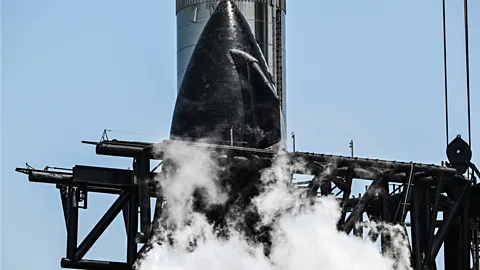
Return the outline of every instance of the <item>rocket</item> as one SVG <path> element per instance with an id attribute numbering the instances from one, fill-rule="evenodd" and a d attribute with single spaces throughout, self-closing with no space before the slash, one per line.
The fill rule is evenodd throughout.
<path id="1" fill-rule="evenodd" d="M 205 26 L 193 51 L 179 89 L 174 109 L 171 126 L 171 140 L 198 142 L 228 146 L 275 150 L 285 149 L 285 128 L 280 100 L 273 79 L 261 50 L 245 18 L 233 1 L 220 1 Z M 263 161 L 237 160 L 228 165 L 226 170 L 222 170 L 219 185 L 228 196 L 226 202 L 219 204 L 206 204 L 200 188 L 196 189 L 192 195 L 195 212 L 203 214 L 210 223 L 220 231 L 230 223 L 234 223 L 250 241 L 264 245 L 266 255 L 270 245 L 269 226 L 260 225 L 261 218 L 252 205 L 252 199 L 260 193 L 260 170 L 270 165 Z M 174 161 L 165 156 L 162 170 L 167 175 L 175 172 L 177 168 Z M 153 224 L 167 224 L 168 216 L 155 216 Z M 141 259 L 152 247 L 148 242 L 139 253 Z M 150 240 L 173 244 L 173 240 L 164 238 L 156 241 L 154 237 Z M 163 225 L 159 225 L 158 230 L 167 232 L 176 228 L 161 229 Z"/>
<path id="2" fill-rule="evenodd" d="M 190 59 L 178 92 L 171 125 L 171 140 L 203 141 L 208 143 L 262 149 L 274 149 L 285 148 L 285 128 L 281 104 L 273 79 L 261 50 L 245 18 L 233 1 L 220 1 L 204 28 Z"/>

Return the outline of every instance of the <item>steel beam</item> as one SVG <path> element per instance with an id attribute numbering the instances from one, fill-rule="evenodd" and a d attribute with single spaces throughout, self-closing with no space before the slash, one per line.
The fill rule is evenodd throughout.
<path id="1" fill-rule="evenodd" d="M 68 193 L 69 191 L 67 186 L 63 185 L 57 185 L 57 189 L 58 188 L 61 200 L 64 217 L 66 228 L 68 231 L 69 218 L 69 214 L 68 216 L 69 210 L 69 200 Z"/>
<path id="2" fill-rule="evenodd" d="M 445 270 L 457 270 L 461 269 L 461 251 L 460 253 L 461 247 L 461 228 L 459 223 L 457 219 L 457 221 L 453 221 L 451 225 L 448 233 L 446 236 L 444 243 L 444 258 Z M 444 212 L 444 217 L 449 216 L 449 212 Z"/>
<path id="3" fill-rule="evenodd" d="M 390 223 L 391 221 L 390 215 L 388 197 L 389 199 L 389 182 L 387 181 L 383 181 L 379 184 L 382 191 L 380 195 L 380 203 L 381 219 L 383 222 Z M 386 233 L 382 233 L 381 238 L 381 247 L 382 253 L 386 254 L 386 252 L 390 249 L 391 243 L 391 236 Z"/>
<path id="4" fill-rule="evenodd" d="M 431 255 L 434 236 L 435 234 L 435 230 L 437 219 L 438 212 L 443 185 L 444 175 L 443 173 L 440 173 L 437 180 L 437 185 L 435 190 L 435 194 L 433 207 L 432 211 L 428 230 L 428 234 L 426 258 L 426 263 L 431 263 L 432 261 Z"/>
<path id="5" fill-rule="evenodd" d="M 353 179 L 357 179 L 370 180 L 374 180 L 376 173 L 379 169 L 375 167 L 354 167 Z M 429 172 L 418 172 L 414 174 L 414 179 L 413 183 L 418 183 L 424 185 L 429 185 L 433 186 L 436 185 L 436 181 L 433 176 L 439 174 L 433 170 Z M 293 173 L 308 174 L 312 173 L 320 175 L 329 168 L 328 163 L 322 164 L 317 162 L 308 162 L 312 164 L 315 163 L 317 166 L 311 166 L 306 170 L 297 170 Z M 408 182 L 408 178 L 409 172 L 399 172 L 398 174 L 388 175 L 385 176 L 385 179 L 391 183 L 404 183 Z M 450 175 L 444 179 L 445 184 L 455 186 L 461 186 L 469 181 L 459 175 Z M 342 167 L 336 167 L 334 171 L 330 172 L 329 174 L 338 176 L 339 177 L 347 177 L 348 169 L 347 165 Z"/>
<path id="6" fill-rule="evenodd" d="M 70 184 L 73 180 L 73 173 L 55 172 L 46 171 L 34 170 L 30 170 L 29 175 L 29 181 L 32 182 L 42 183 L 59 184 Z"/>
<path id="7" fill-rule="evenodd" d="M 376 191 L 380 186 L 383 180 L 383 177 L 380 177 L 373 181 L 373 182 L 368 188 L 364 195 L 361 197 L 359 201 L 355 206 L 348 218 L 346 219 L 345 224 L 343 230 L 348 234 L 349 234 L 355 225 L 355 223 L 359 221 L 360 216 L 364 213 L 368 205 L 372 200 L 374 197 L 376 193 Z"/>
<path id="8" fill-rule="evenodd" d="M 151 225 L 151 214 L 150 189 L 150 181 L 149 177 L 150 171 L 150 161 L 147 157 L 147 155 L 139 155 L 135 160 L 135 180 L 138 187 L 138 195 L 140 211 L 140 222 L 141 242 L 146 242 L 150 235 Z"/>
<path id="9" fill-rule="evenodd" d="M 165 140 L 160 143 L 129 142 L 121 141 L 104 141 L 96 143 L 92 142 L 86 142 L 84 143 L 95 144 L 97 154 L 128 157 L 134 158 L 140 155 L 146 154 L 148 159 L 163 159 L 163 152 L 172 146 L 192 146 L 207 151 L 212 151 L 221 153 L 226 155 L 249 156 L 258 156 L 270 158 L 274 156 L 276 152 L 269 150 L 257 149 L 233 146 L 220 145 L 169 140 Z M 335 164 L 339 167 L 348 167 L 352 163 L 361 168 L 394 169 L 406 172 L 410 169 L 412 163 L 406 162 L 392 161 L 384 160 L 342 156 L 310 153 L 308 152 L 295 152 L 293 153 L 287 153 L 292 160 L 297 159 L 301 159 L 325 163 Z M 455 169 L 431 164 L 415 164 L 416 172 L 424 172 L 433 173 L 442 171 L 449 176 L 454 176 L 458 173 Z"/>
<path id="10" fill-rule="evenodd" d="M 89 185 L 93 185 L 97 187 L 114 188 L 122 188 L 126 186 L 132 185 L 134 176 L 133 171 L 129 170 L 88 166 L 76 165 L 73 169 L 73 180 L 74 184 L 83 183 Z"/>
<path id="11" fill-rule="evenodd" d="M 221 164 L 232 162 L 228 157 L 247 157 L 250 165 L 252 160 L 269 161 L 277 153 L 273 151 L 230 146 L 166 140 L 160 143 L 129 142 L 112 140 L 95 143 L 97 154 L 135 158 L 136 164 L 133 171 L 83 166 L 74 166 L 72 173 L 29 169 L 17 169 L 17 171 L 28 174 L 31 182 L 51 183 L 67 192 L 68 196 L 63 200 L 67 229 L 67 256 L 62 261 L 62 267 L 89 269 L 129 269 L 137 257 L 137 233 L 140 229 L 146 241 L 155 226 L 151 226 L 150 197 L 162 197 L 156 194 L 154 185 L 150 181 L 153 177 L 149 169 L 149 159 L 162 159 L 167 149 L 172 146 L 184 146 L 189 145 L 203 150 L 217 153 Z M 454 269 L 466 269 L 469 258 L 470 232 L 468 225 L 468 208 L 460 210 L 466 197 L 465 192 L 469 182 L 451 168 L 426 164 L 415 164 L 415 171 L 413 181 L 411 212 L 412 222 L 412 255 L 414 269 L 421 269 L 422 263 L 431 270 L 435 268 L 434 260 L 441 246 L 445 242 L 447 270 Z M 413 163 L 353 157 L 349 157 L 301 152 L 288 153 L 284 152 L 291 161 L 305 161 L 318 177 L 330 166 L 335 168 L 326 177 L 325 181 L 311 181 L 311 185 L 316 191 L 322 184 L 329 183 L 322 188 L 322 193 L 331 192 L 331 181 L 344 192 L 342 201 L 344 209 L 342 216 L 349 210 L 353 201 L 350 197 L 353 178 L 373 180 L 367 192 L 357 201 L 349 217 L 340 220 L 344 223 L 343 229 L 349 234 L 357 222 L 362 220 L 364 211 L 368 211 L 371 220 L 392 221 L 393 215 L 388 206 L 389 202 L 386 197 L 382 197 L 379 210 L 369 206 L 375 195 L 375 189 L 381 187 L 388 192 L 388 182 L 406 183 Z M 106 262 L 86 260 L 82 259 L 130 197 L 125 213 L 127 241 L 127 263 Z M 78 210 L 79 194 L 78 187 L 90 192 L 122 194 L 77 248 L 78 234 Z M 442 186 L 452 191 L 458 200 L 449 209 L 437 235 L 433 234 L 437 225 L 436 214 L 444 208 Z M 158 199 L 155 216 L 159 215 L 163 199 Z M 430 194 L 432 186 L 437 187 L 433 201 Z M 382 234 L 382 251 L 388 242 Z M 358 236 L 363 233 L 355 228 L 354 234 Z M 454 219 L 461 216 L 460 224 L 455 223 Z M 453 269 L 452 261 L 453 257 L 458 260 Z M 137 226 L 140 216 L 140 228 Z M 116 203 L 122 199 L 122 203 Z"/>
<path id="12" fill-rule="evenodd" d="M 465 198 L 465 193 L 470 185 L 465 185 L 457 201 L 453 203 L 447 212 L 447 217 L 444 216 L 444 221 L 438 231 L 434 238 L 431 253 L 431 259 L 434 260 L 438 253 L 454 221 L 453 221 L 458 215 L 459 210 L 461 205 L 462 205 Z"/>
<path id="13" fill-rule="evenodd" d="M 134 172 L 131 170 L 126 170 L 111 168 L 99 167 L 83 166 L 77 165 L 71 170 L 77 173 L 68 173 L 55 171 L 33 170 L 35 169 L 18 168 L 15 170 L 29 175 L 29 181 L 39 183 L 56 184 L 58 188 L 62 187 L 72 186 L 81 187 L 88 192 L 111 194 L 121 194 L 124 189 L 127 189 L 138 186 L 133 181 Z M 155 197 L 156 195 L 154 185 L 150 189 L 150 197 Z M 156 173 L 149 173 L 150 178 L 155 178 L 160 174 Z"/>
<path id="14" fill-rule="evenodd" d="M 399 172 L 406 172 L 410 171 L 411 167 L 411 163 L 405 162 L 393 161 L 374 159 L 351 157 L 337 156 L 333 155 L 319 154 L 300 152 L 296 152 L 293 157 L 302 158 L 306 160 L 319 162 L 324 163 L 328 163 L 335 164 L 339 167 L 348 167 L 350 163 L 355 163 L 355 166 L 361 168 L 372 168 L 383 169 L 387 170 L 390 169 L 394 169 Z M 449 176 L 455 176 L 457 173 L 456 169 L 444 167 L 436 165 L 422 164 L 415 163 L 415 168 L 416 172 L 423 172 L 434 173 L 443 172 Z"/>
<path id="15" fill-rule="evenodd" d="M 343 227 L 346 222 L 345 218 L 346 216 L 346 208 L 347 202 L 349 199 L 351 192 L 351 188 L 353 180 L 354 168 L 354 164 L 350 164 L 350 167 L 348 168 L 347 175 L 345 179 L 345 183 L 346 187 L 343 191 L 342 206 L 342 211 L 340 219 L 337 226 L 340 230 Z M 358 220 L 358 212 L 357 214 L 356 212 L 354 217 Z M 364 209 L 360 212 L 360 216 L 363 215 Z M 354 214 L 353 210 L 351 214 L 351 215 Z M 349 231 L 346 233 L 348 234 L 351 232 Z M 361 201 L 360 199 L 359 203 L 359 205 Z"/>
<path id="16" fill-rule="evenodd" d="M 69 186 L 68 191 L 68 217 L 67 240 L 67 258 L 73 261 L 75 260 L 75 256 L 77 251 L 78 231 L 78 207 L 77 196 L 78 194 L 75 188 Z"/>
<path id="17" fill-rule="evenodd" d="M 114 141 L 104 141 L 96 143 L 94 142 L 83 142 L 96 145 L 96 153 L 100 155 L 105 155 L 127 157 L 134 158 L 145 153 L 149 159 L 156 159 L 158 160 L 163 159 L 164 150 L 165 151 L 172 147 L 183 147 L 188 146 L 195 147 L 204 151 L 220 152 L 225 155 L 248 156 L 260 156 L 272 158 L 276 153 L 276 152 L 268 150 L 249 148 L 244 147 L 220 145 L 212 144 L 170 140 L 165 140 L 160 143 L 146 143 L 136 142 Z"/>
<path id="18" fill-rule="evenodd" d="M 414 269 L 421 269 L 422 263 L 422 256 L 421 241 L 422 233 L 421 235 L 420 209 L 421 205 L 420 194 L 418 187 L 414 186 L 412 189 L 412 207 L 411 212 L 412 234 L 412 264 Z"/>
<path id="19" fill-rule="evenodd" d="M 128 203 L 128 211 L 126 227 L 127 227 L 127 265 L 133 265 L 137 257 L 137 250 L 138 250 L 137 246 L 136 237 L 138 230 L 138 202 L 139 204 L 138 195 L 138 191 L 134 190 Z"/>
<path id="20" fill-rule="evenodd" d="M 125 204 L 131 196 L 131 192 L 127 191 L 121 194 L 113 204 L 107 211 L 95 226 L 85 238 L 78 248 L 75 257 L 75 261 L 80 261 L 107 228 L 120 212 Z"/>
<path id="21" fill-rule="evenodd" d="M 470 188 L 465 193 L 465 198 L 462 211 L 461 212 L 460 222 L 461 230 L 461 270 L 465 269 L 470 270 L 470 249 L 471 241 L 470 224 L 470 220 L 469 216 L 470 212 L 470 200 L 468 199 L 470 194 Z"/>
<path id="22" fill-rule="evenodd" d="M 115 262 L 103 261 L 87 260 L 73 261 L 67 258 L 63 258 L 61 261 L 61 267 L 64 268 L 82 269 L 95 270 L 131 270 L 131 265 L 127 264 L 128 263 Z"/>

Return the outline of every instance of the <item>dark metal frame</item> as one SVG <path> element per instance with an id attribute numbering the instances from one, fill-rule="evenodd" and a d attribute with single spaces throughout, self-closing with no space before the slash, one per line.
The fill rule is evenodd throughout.
<path id="1" fill-rule="evenodd" d="M 336 186 L 343 194 L 342 200 L 343 210 L 339 224 L 339 228 L 348 234 L 355 228 L 355 235 L 363 237 L 363 233 L 354 226 L 362 221 L 363 213 L 367 213 L 372 220 L 383 221 L 393 224 L 405 224 L 406 213 L 410 211 L 412 235 L 411 251 L 412 265 L 414 269 L 436 269 L 435 260 L 443 244 L 445 248 L 445 270 L 470 269 L 470 256 L 472 255 L 474 267 L 478 270 L 479 254 L 478 235 L 477 226 L 471 226 L 479 223 L 479 186 L 475 184 L 475 178 L 466 179 L 454 169 L 441 166 L 341 157 L 300 153 L 296 153 L 296 156 L 312 163 L 311 169 L 316 176 L 310 184 L 312 194 L 316 194 L 325 195 L 330 194 Z M 349 198 L 353 178 L 373 181 L 361 198 Z M 392 188 L 391 192 L 388 185 L 392 183 L 402 183 L 402 189 Z M 388 238 L 382 236 L 381 242 L 383 251 L 388 245 Z M 438 212 L 444 212 L 444 220 L 437 220 Z M 480 174 L 474 165 L 469 165 L 480 177 Z M 328 169 L 334 172 L 325 176 L 323 172 Z M 397 214 L 402 207 L 402 215 Z M 372 240 L 376 240 L 378 236 L 373 236 Z M 347 211 L 351 214 L 346 218 Z M 439 229 L 435 235 L 435 228 Z M 379 195 L 377 190 L 382 190 Z"/>
<path id="2" fill-rule="evenodd" d="M 150 173 L 148 160 L 140 161 L 141 157 L 134 159 L 134 170 L 126 170 L 76 165 L 70 172 L 43 170 L 37 170 L 30 168 L 17 168 L 16 171 L 27 174 L 31 182 L 55 184 L 60 192 L 67 232 L 67 240 L 66 257 L 61 260 L 62 268 L 85 269 L 131 269 L 138 255 L 137 244 L 146 242 L 150 236 L 150 198 L 155 196 L 155 189 L 148 184 L 150 178 L 155 177 L 155 173 Z M 121 211 L 123 214 L 127 238 L 127 253 L 125 262 L 116 262 L 92 260 L 87 260 L 83 258 Z M 115 201 L 81 243 L 78 246 L 79 209 L 87 209 L 88 196 L 90 192 L 119 195 Z M 139 216 L 141 227 L 139 233 L 138 222 Z"/>
<path id="3" fill-rule="evenodd" d="M 453 168 L 442 166 L 319 154 L 294 151 L 287 154 L 292 161 L 300 161 L 307 164 L 306 170 L 293 172 L 314 175 L 313 181 L 295 183 L 300 187 L 303 186 L 309 189 L 309 194 L 316 196 L 332 195 L 335 189 L 339 189 L 338 195 L 343 194 L 338 198 L 343 209 L 338 228 L 348 234 L 352 233 L 359 237 L 363 237 L 363 228 L 358 226 L 365 212 L 371 220 L 396 224 L 409 225 L 405 222 L 406 214 L 410 212 L 412 239 L 411 248 L 413 269 L 436 269 L 435 259 L 442 245 L 445 247 L 445 270 L 463 270 L 470 269 L 470 253 L 473 257 L 473 264 L 478 267 L 479 257 L 479 243 L 477 229 L 480 215 L 479 186 L 474 183 L 474 179 L 466 179 Z M 158 175 L 150 169 L 150 159 L 162 160 L 164 147 L 174 144 L 190 144 L 208 151 L 219 152 L 228 156 L 256 157 L 269 160 L 276 154 L 272 151 L 238 147 L 171 141 L 167 140 L 157 144 L 111 140 L 84 143 L 96 145 L 96 154 L 133 158 L 133 170 L 81 166 L 77 165 L 70 171 L 37 170 L 30 168 L 17 168 L 17 171 L 30 175 L 28 181 L 55 184 L 60 191 L 67 229 L 67 255 L 60 261 L 63 268 L 86 269 L 131 269 L 137 257 L 137 244 L 146 242 L 150 237 L 152 227 L 150 201 L 150 197 L 162 197 L 151 180 Z M 83 257 L 120 212 L 123 211 L 127 236 L 127 254 L 126 262 L 115 262 L 87 260 Z M 89 192 L 119 194 L 118 198 L 83 241 L 78 246 L 78 208 L 87 209 Z M 371 184 L 360 198 L 350 198 L 352 185 L 356 179 L 371 180 Z M 382 233 L 374 234 L 371 230 L 368 237 L 374 241 L 381 235 L 382 252 L 389 246 L 389 236 Z M 439 212 L 444 212 L 444 220 L 436 220 Z M 389 188 L 392 183 L 400 184 L 398 188 Z M 478 169 L 470 163 L 472 169 L 479 175 Z"/>

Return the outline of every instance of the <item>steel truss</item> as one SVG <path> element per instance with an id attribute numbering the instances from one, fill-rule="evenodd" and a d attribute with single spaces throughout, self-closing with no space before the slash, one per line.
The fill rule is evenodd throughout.
<path id="1" fill-rule="evenodd" d="M 480 209 L 480 188 L 473 179 L 467 179 L 456 169 L 450 166 L 444 166 L 319 154 L 303 152 L 286 153 L 292 162 L 298 161 L 306 164 L 306 169 L 295 173 L 315 175 L 312 181 L 304 182 L 296 182 L 297 186 L 306 188 L 311 196 L 323 196 L 332 194 L 338 188 L 337 195 L 343 209 L 337 228 L 348 234 L 352 233 L 359 237 L 363 237 L 363 227 L 356 226 L 362 221 L 363 214 L 367 213 L 370 220 L 403 225 L 407 231 L 406 226 L 411 225 L 411 251 L 412 265 L 414 269 L 436 269 L 435 260 L 443 244 L 446 270 L 469 270 L 471 262 L 475 269 L 479 269 L 479 249 L 478 228 Z M 150 238 L 152 223 L 150 198 L 155 197 L 162 204 L 161 192 L 151 180 L 159 175 L 150 170 L 150 160 L 163 160 L 163 149 L 172 144 L 185 144 L 185 142 L 165 141 L 155 144 L 151 143 L 108 140 L 97 142 L 82 142 L 95 145 L 97 154 L 133 158 L 133 170 L 128 170 L 77 165 L 68 171 L 52 170 L 47 167 L 44 171 L 31 168 L 17 168 L 16 171 L 27 174 L 31 182 L 55 184 L 60 191 L 67 230 L 67 244 L 66 257 L 61 260 L 61 267 L 76 269 L 131 269 L 138 255 L 137 243 L 145 243 Z M 85 255 L 120 212 L 123 212 L 127 237 L 127 253 L 125 262 L 114 262 L 83 259 Z M 119 195 L 117 199 L 82 242 L 78 246 L 78 237 L 79 209 L 87 209 L 89 192 Z M 189 143 L 206 151 L 217 152 L 224 156 L 253 158 L 271 161 L 275 153 L 271 151 L 230 146 Z M 358 179 L 372 181 L 365 192 L 360 198 L 351 198 L 352 184 Z M 388 235 L 370 231 L 368 237 L 375 241 L 380 237 L 383 251 L 390 245 Z M 473 171 L 480 175 L 475 166 L 469 163 Z M 438 213 L 443 213 L 443 220 L 437 220 Z M 410 213 L 410 223 L 404 222 Z"/>

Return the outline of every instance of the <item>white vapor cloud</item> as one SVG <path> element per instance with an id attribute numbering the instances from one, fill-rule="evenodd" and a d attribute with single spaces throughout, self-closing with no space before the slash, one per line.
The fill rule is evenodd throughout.
<path id="1" fill-rule="evenodd" d="M 161 150 L 176 163 L 176 171 L 159 180 L 167 201 L 165 212 L 169 220 L 161 226 L 173 225 L 175 229 L 170 231 L 174 244 L 164 243 L 153 243 L 153 247 L 137 265 L 140 270 L 221 270 L 229 269 L 238 270 L 323 270 L 410 270 L 408 240 L 404 235 L 401 227 L 384 224 L 364 224 L 385 231 L 392 236 L 392 245 L 390 250 L 384 254 L 380 253 L 375 243 L 361 238 L 351 237 L 337 230 L 337 222 L 341 214 L 341 210 L 335 197 L 323 197 L 313 203 L 307 198 L 301 196 L 301 190 L 293 188 L 290 181 L 292 171 L 305 165 L 290 161 L 287 155 L 280 153 L 276 156 L 271 167 L 263 169 L 259 181 L 261 193 L 252 200 L 252 207 L 262 216 L 261 225 L 272 224 L 272 245 L 270 255 L 266 257 L 262 246 L 253 244 L 232 223 L 229 227 L 229 236 L 225 238 L 218 237 L 216 232 L 203 215 L 192 210 L 193 203 L 192 194 L 195 188 L 203 188 L 210 203 L 223 203 L 228 197 L 219 186 L 219 174 L 223 169 L 208 153 L 182 144 Z M 190 247 L 192 242 L 196 243 L 195 248 Z M 165 232 L 169 230 L 159 230 Z"/>

